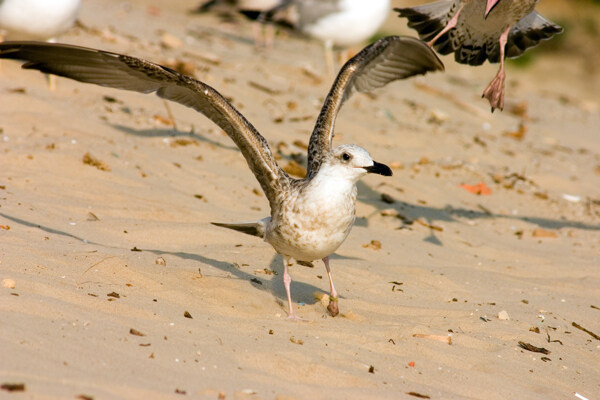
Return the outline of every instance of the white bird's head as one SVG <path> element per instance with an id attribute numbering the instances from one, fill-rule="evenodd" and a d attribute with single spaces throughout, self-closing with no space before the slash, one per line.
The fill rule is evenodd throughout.
<path id="1" fill-rule="evenodd" d="M 387 165 L 380 163 L 374 161 L 366 150 L 360 146 L 348 144 L 344 144 L 334 148 L 326 159 L 318 174 L 333 175 L 341 178 L 348 179 L 355 182 L 367 173 L 373 173 L 388 176 L 392 176 L 392 171 Z"/>

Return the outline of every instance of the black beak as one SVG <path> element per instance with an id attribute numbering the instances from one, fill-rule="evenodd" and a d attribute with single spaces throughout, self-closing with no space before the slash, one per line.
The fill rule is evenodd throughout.
<path id="1" fill-rule="evenodd" d="M 374 162 L 373 166 L 367 167 L 365 167 L 368 173 L 372 173 L 379 174 L 385 176 L 392 176 L 392 171 L 387 165 L 380 163 L 374 161 Z"/>

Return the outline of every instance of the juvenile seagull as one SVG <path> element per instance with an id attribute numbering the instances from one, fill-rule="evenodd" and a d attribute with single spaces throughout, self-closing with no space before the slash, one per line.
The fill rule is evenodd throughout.
<path id="1" fill-rule="evenodd" d="M 555 34 L 562 32 L 562 28 L 548 20 L 534 10 L 539 0 L 443 0 L 430 4 L 409 8 L 395 8 L 399 15 L 408 19 L 408 26 L 416 30 L 420 38 L 428 41 L 428 45 L 433 47 L 441 54 L 455 53 L 455 60 L 460 63 L 472 65 L 481 65 L 486 59 L 493 63 L 501 62 L 499 71 L 481 95 L 488 100 L 493 112 L 495 108 L 503 109 L 505 76 L 504 59 L 519 57 L 527 48 L 535 46 L 542 40 L 549 39 Z"/>
<path id="2" fill-rule="evenodd" d="M 332 86 L 319 115 L 309 143 L 307 178 L 296 179 L 289 176 L 278 166 L 265 139 L 219 92 L 204 83 L 157 64 L 129 56 L 76 46 L 30 42 L 0 42 L 0 58 L 25 60 L 24 69 L 33 69 L 99 85 L 145 93 L 155 92 L 161 98 L 174 101 L 199 111 L 225 131 L 240 149 L 270 203 L 271 215 L 259 221 L 241 224 L 216 224 L 261 237 L 285 258 L 283 279 L 288 301 L 289 318 L 297 319 L 292 307 L 288 263 L 290 258 L 305 262 L 322 259 L 327 270 L 331 291 L 331 299 L 328 309 L 332 316 L 338 315 L 337 294 L 332 281 L 328 258 L 342 243 L 349 233 L 355 219 L 356 181 L 369 172 L 389 176 L 393 173 L 386 165 L 374 162 L 366 150 L 356 145 L 345 144 L 332 148 L 336 115 L 343 104 L 355 91 L 364 92 L 385 86 L 390 82 L 430 71 L 443 70 L 443 64 L 431 49 L 417 38 L 390 36 L 382 39 L 365 48 L 343 66 Z"/>

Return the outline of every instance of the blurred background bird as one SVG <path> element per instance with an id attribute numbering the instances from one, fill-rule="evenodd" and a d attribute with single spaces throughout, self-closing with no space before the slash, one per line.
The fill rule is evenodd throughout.
<path id="1" fill-rule="evenodd" d="M 226 13 L 231 12 L 240 14 L 245 16 L 249 19 L 253 21 L 253 35 L 256 48 L 271 48 L 274 40 L 275 32 L 273 25 L 265 23 L 261 16 L 281 5 L 282 0 L 209 0 L 201 3 L 192 11 L 196 13 L 215 12 Z"/>
<path id="2" fill-rule="evenodd" d="M 408 19 L 408 27 L 415 29 L 418 33 L 420 38 L 426 41 L 439 53 L 444 55 L 454 52 L 456 61 L 463 64 L 482 65 L 487 59 L 492 63 L 501 63 L 498 72 L 481 95 L 488 100 L 492 111 L 497 108 L 502 110 L 504 106 L 505 58 L 512 58 L 520 56 L 526 50 L 562 31 L 561 27 L 548 20 L 534 10 L 539 0 L 443 0 L 437 2 L 409 8 L 395 8 L 399 15 Z"/>
<path id="3" fill-rule="evenodd" d="M 0 42 L 4 40 L 26 40 L 53 41 L 57 36 L 66 31 L 74 24 L 81 4 L 81 0 L 0 0 Z M 55 77 L 47 76 L 50 90 L 55 90 Z"/>
<path id="4" fill-rule="evenodd" d="M 75 20 L 82 0 L 0 0 L 0 31 L 2 31 L 5 40 L 51 40 L 71 27 Z"/>
<path id="5" fill-rule="evenodd" d="M 340 56 L 342 64 L 348 58 L 344 51 L 350 46 L 363 43 L 373 36 L 383 24 L 391 9 L 390 0 L 231 0 L 210 0 L 198 6 L 197 11 L 202 12 L 221 7 L 225 5 L 236 10 L 249 18 L 254 19 L 268 27 L 273 24 L 290 29 L 323 42 L 325 53 L 325 62 L 329 73 L 333 74 L 335 68 L 333 52 L 335 48 L 342 49 Z M 255 43 L 271 46 L 273 35 L 271 28 L 265 28 L 264 33 L 269 36 L 260 38 L 258 28 L 254 28 Z"/>

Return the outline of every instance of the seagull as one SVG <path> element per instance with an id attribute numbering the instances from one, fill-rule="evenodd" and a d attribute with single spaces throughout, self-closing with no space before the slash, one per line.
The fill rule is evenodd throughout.
<path id="1" fill-rule="evenodd" d="M 381 39 L 366 47 L 344 65 L 334 81 L 318 117 L 309 141 L 307 177 L 303 179 L 292 178 L 279 167 L 265 139 L 241 113 L 217 91 L 207 84 L 163 66 L 130 56 L 71 45 L 30 42 L 0 42 L 0 58 L 24 60 L 23 69 L 32 69 L 98 85 L 144 93 L 156 93 L 159 97 L 185 105 L 203 114 L 226 132 L 238 147 L 265 194 L 270 206 L 270 216 L 255 222 L 229 224 L 221 223 L 215 224 L 263 238 L 285 259 L 283 279 L 288 302 L 288 319 L 299 319 L 293 311 L 290 287 L 291 279 L 288 269 L 289 259 L 305 262 L 322 259 L 328 274 L 330 286 L 330 302 L 328 309 L 332 317 L 338 314 L 338 295 L 333 284 L 328 258 L 346 239 L 354 222 L 357 191 L 356 182 L 368 173 L 392 176 L 389 166 L 374 161 L 364 148 L 349 143 L 332 147 L 336 117 L 343 103 L 355 92 L 366 92 L 384 86 L 392 81 L 431 71 L 444 70 L 443 64 L 432 49 L 416 38 L 390 36 Z"/>
<path id="2" fill-rule="evenodd" d="M 482 96 L 487 99 L 493 112 L 495 108 L 504 109 L 504 96 L 505 76 L 504 59 L 518 57 L 527 49 L 537 45 L 540 41 L 549 39 L 555 34 L 562 33 L 562 28 L 545 18 L 534 10 L 539 0 L 443 0 L 437 2 L 410 8 L 395 8 L 399 15 L 408 19 L 408 26 L 416 30 L 420 38 L 428 41 L 428 45 L 433 47 L 441 54 L 455 53 L 455 60 L 460 63 L 472 65 L 481 65 L 486 59 L 493 63 L 500 62 L 500 67 L 496 75 L 485 89 Z"/>
<path id="3" fill-rule="evenodd" d="M 49 40 L 64 32 L 72 26 L 76 18 L 80 6 L 81 0 L 0 0 L 0 30 L 5 32 L 4 39 L 9 40 Z"/>
<path id="4" fill-rule="evenodd" d="M 374 35 L 384 22 L 390 10 L 390 0 L 280 0 L 280 4 L 271 10 L 264 13 L 267 19 L 272 18 L 277 19 L 277 14 L 283 10 L 285 13 L 284 20 L 291 24 L 295 29 L 307 35 L 323 42 L 325 49 L 326 62 L 329 71 L 333 72 L 333 59 L 332 52 L 334 46 L 345 47 L 364 42 Z"/>

